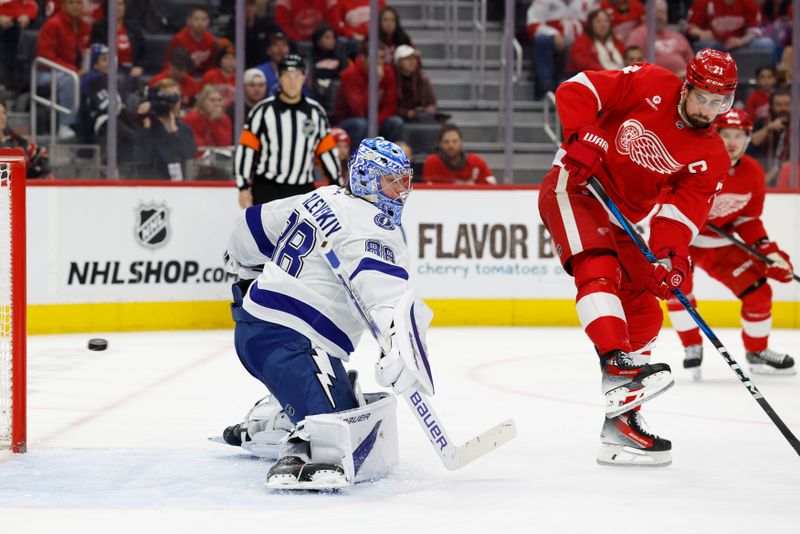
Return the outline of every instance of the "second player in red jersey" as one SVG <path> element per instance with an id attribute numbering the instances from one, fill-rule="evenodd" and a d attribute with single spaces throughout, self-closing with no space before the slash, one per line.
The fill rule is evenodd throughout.
<path id="1" fill-rule="evenodd" d="M 716 125 L 728 152 L 732 165 L 722 189 L 715 199 L 707 221 L 731 234 L 737 234 L 746 243 L 772 259 L 774 264 L 770 267 L 705 226 L 692 242 L 690 251 L 694 266 L 699 267 L 732 291 L 741 301 L 742 338 L 752 372 L 768 374 L 795 374 L 794 361 L 789 355 L 776 352 L 768 347 L 768 340 L 771 329 L 772 290 L 767 282 L 768 277 L 783 282 L 792 281 L 792 267 L 787 254 L 771 241 L 761 220 L 765 195 L 765 172 L 755 160 L 745 154 L 752 130 L 752 123 L 744 111 L 732 110 L 718 118 Z M 670 318 L 685 348 L 684 367 L 691 371 L 695 379 L 699 379 L 702 359 L 702 338 L 697 326 L 679 302 L 671 298 L 667 303 Z M 692 277 L 688 276 L 681 287 L 692 302 L 696 304 L 692 293 Z"/>
<path id="2" fill-rule="evenodd" d="M 668 465 L 671 461 L 671 442 L 647 431 L 638 406 L 666 390 L 673 382 L 668 364 L 648 364 L 650 344 L 660 332 L 663 316 L 657 298 L 665 299 L 672 289 L 678 288 L 689 271 L 688 246 L 704 223 L 715 194 L 722 186 L 719 179 L 731 166 L 723 143 L 710 125 L 717 115 L 730 109 L 737 81 L 736 65 L 729 54 L 703 49 L 688 65 L 686 83 L 669 71 L 653 64 L 635 64 L 622 70 L 582 72 L 561 85 L 556 93 L 556 104 L 566 139 L 555 156 L 554 166 L 543 182 L 539 199 L 540 214 L 552 236 L 555 249 L 565 270 L 574 277 L 577 289 L 576 306 L 581 324 L 599 354 L 606 408 L 598 462 L 607 465 Z M 643 220 L 663 197 L 663 203 L 652 219 L 650 245 L 660 262 L 650 264 L 585 185 L 594 174 L 626 217 L 635 222 Z"/>

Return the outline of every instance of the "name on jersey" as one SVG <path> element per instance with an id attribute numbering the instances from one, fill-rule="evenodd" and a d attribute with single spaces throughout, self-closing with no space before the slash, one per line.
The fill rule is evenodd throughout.
<path id="1" fill-rule="evenodd" d="M 448 444 L 448 443 L 438 424 L 432 416 L 429 409 L 423 399 L 419 392 L 415 391 L 409 398 L 424 423 L 428 429 L 432 441 L 440 446 L 440 450 L 443 450 Z"/>
<path id="2" fill-rule="evenodd" d="M 303 204 L 310 214 L 316 220 L 318 228 L 322 231 L 325 237 L 329 237 L 334 233 L 342 229 L 341 225 L 332 209 L 321 196 L 314 192 Z"/>

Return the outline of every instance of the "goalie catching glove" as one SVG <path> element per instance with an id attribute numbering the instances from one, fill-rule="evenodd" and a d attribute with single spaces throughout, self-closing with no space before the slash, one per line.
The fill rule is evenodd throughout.
<path id="1" fill-rule="evenodd" d="M 766 240 L 760 240 L 756 245 L 756 250 L 773 262 L 772 264 L 767 266 L 766 271 L 766 275 L 770 278 L 777 280 L 784 283 L 789 282 L 793 279 L 793 268 L 790 262 L 789 257 L 785 252 L 779 249 L 776 243 Z"/>
<path id="2" fill-rule="evenodd" d="M 416 299 L 413 290 L 408 290 L 399 300 L 393 311 L 392 323 L 387 336 L 389 341 L 390 348 L 387 353 L 382 353 L 376 365 L 376 382 L 385 387 L 391 387 L 396 394 L 401 395 L 406 392 L 419 390 L 428 395 L 434 395 L 434 388 L 428 358 L 425 336 L 429 324 L 434 314 L 423 301 Z"/>
<path id="3" fill-rule="evenodd" d="M 654 265 L 654 269 L 645 283 L 648 290 L 657 296 L 660 300 L 667 300 L 671 295 L 673 290 L 679 289 L 690 270 L 690 266 L 687 251 L 678 251 L 666 249 L 661 249 L 655 254 L 659 261 Z"/>

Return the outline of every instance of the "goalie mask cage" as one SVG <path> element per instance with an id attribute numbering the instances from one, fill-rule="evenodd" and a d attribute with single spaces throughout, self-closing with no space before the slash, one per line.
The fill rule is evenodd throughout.
<path id="1" fill-rule="evenodd" d="M 0 149 L 0 449 L 10 449 L 15 452 L 24 452 L 26 448 L 26 348 L 25 216 L 25 186 L 26 174 L 24 157 L 21 150 L 11 149 Z"/>

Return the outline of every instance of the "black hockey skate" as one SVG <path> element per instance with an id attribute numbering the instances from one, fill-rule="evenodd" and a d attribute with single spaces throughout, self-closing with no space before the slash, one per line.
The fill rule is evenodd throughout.
<path id="1" fill-rule="evenodd" d="M 246 438 L 246 429 L 242 430 L 240 424 L 236 424 L 228 427 L 224 429 L 222 437 L 225 442 L 226 443 L 233 446 L 241 446 L 243 442 Z"/>
<path id="2" fill-rule="evenodd" d="M 601 356 L 602 384 L 606 402 L 606 417 L 612 418 L 627 412 L 662 393 L 674 384 L 669 365 L 664 363 L 637 365 L 631 356 L 620 350 Z"/>
<path id="3" fill-rule="evenodd" d="M 685 357 L 683 363 L 683 367 L 691 373 L 694 380 L 701 380 L 701 367 L 703 355 L 703 345 L 691 345 L 686 347 L 685 348 Z"/>
<path id="4" fill-rule="evenodd" d="M 647 428 L 643 417 L 639 411 L 632 411 L 610 419 L 606 418 L 601 433 L 601 447 L 597 457 L 597 464 L 611 466 L 633 466 L 656 467 L 671 465 L 671 442 L 652 433 Z"/>
<path id="5" fill-rule="evenodd" d="M 759 352 L 746 352 L 746 358 L 751 370 L 754 374 L 769 374 L 792 375 L 796 374 L 796 370 L 794 366 L 794 359 L 787 354 L 781 354 L 768 348 Z"/>
<path id="6" fill-rule="evenodd" d="M 270 469 L 267 475 L 266 486 L 271 489 L 288 490 L 325 490 L 338 489 L 350 486 L 343 468 L 339 465 L 323 463 L 307 463 L 297 456 L 283 456 Z"/>

